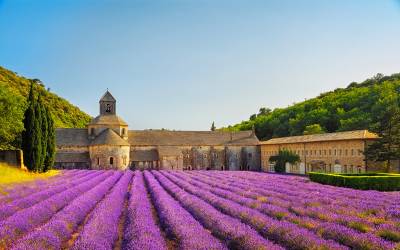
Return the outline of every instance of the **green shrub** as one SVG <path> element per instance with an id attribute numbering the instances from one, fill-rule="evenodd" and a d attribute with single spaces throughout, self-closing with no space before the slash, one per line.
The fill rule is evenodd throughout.
<path id="1" fill-rule="evenodd" d="M 318 183 L 336 186 L 352 188 L 357 189 L 367 190 L 390 191 L 400 191 L 400 175 L 398 174 L 375 173 L 359 174 L 330 174 L 322 173 L 310 172 L 309 175 L 310 180 Z"/>

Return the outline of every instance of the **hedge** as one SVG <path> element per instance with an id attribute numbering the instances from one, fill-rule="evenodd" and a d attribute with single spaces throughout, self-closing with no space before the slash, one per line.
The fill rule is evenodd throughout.
<path id="1" fill-rule="evenodd" d="M 356 189 L 367 190 L 390 191 L 400 191 L 400 174 L 377 173 L 357 174 L 335 174 L 325 173 L 309 172 L 308 174 L 311 181 L 334 186 L 346 187 Z"/>

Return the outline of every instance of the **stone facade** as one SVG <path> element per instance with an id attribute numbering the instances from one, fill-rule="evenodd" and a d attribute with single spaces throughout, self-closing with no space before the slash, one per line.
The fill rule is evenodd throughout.
<path id="1" fill-rule="evenodd" d="M 261 143 L 261 163 L 263 171 L 274 171 L 274 164 L 268 161 L 270 157 L 278 154 L 279 150 L 288 150 L 293 152 L 300 156 L 300 162 L 294 165 L 286 164 L 286 172 L 304 174 L 311 171 L 347 173 L 357 173 L 377 171 L 381 171 L 378 164 L 371 162 L 366 162 L 363 153 L 367 145 L 379 137 L 365 130 L 358 131 L 353 131 L 302 136 L 289 137 L 272 139 Z"/>
<path id="2" fill-rule="evenodd" d="M 116 99 L 107 91 L 99 101 L 100 115 L 95 118 L 88 124 L 87 129 L 56 129 L 56 136 L 57 151 L 55 164 L 56 168 L 80 168 L 103 169 L 162 169 L 185 170 L 203 169 L 216 170 L 250 170 L 257 171 L 261 170 L 260 163 L 260 156 L 259 141 L 255 135 L 254 131 L 228 132 L 216 131 L 178 131 L 156 130 L 128 130 L 128 124 L 116 115 Z"/>
<path id="3" fill-rule="evenodd" d="M 18 168 L 22 168 L 24 167 L 23 158 L 23 154 L 22 150 L 1 150 L 0 153 L 0 165 L 3 164 L 9 166 Z"/>

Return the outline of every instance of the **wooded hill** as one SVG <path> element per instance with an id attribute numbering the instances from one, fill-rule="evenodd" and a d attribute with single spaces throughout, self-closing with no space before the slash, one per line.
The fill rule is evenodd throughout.
<path id="1" fill-rule="evenodd" d="M 35 92 L 40 94 L 44 103 L 48 106 L 55 122 L 55 127 L 59 127 L 68 128 L 73 127 L 80 128 L 84 127 L 90 121 L 91 117 L 77 107 L 73 105 L 66 100 L 47 90 L 44 84 L 39 79 L 30 79 L 20 76 L 13 72 L 2 67 L 0 67 L 0 149 L 16 148 L 20 148 L 20 135 L 23 129 L 23 117 L 27 104 L 27 98 L 31 82 L 35 82 Z"/>
<path id="2" fill-rule="evenodd" d="M 368 129 L 375 132 L 377 125 L 384 110 L 391 105 L 399 105 L 400 83 L 400 73 L 389 76 L 379 74 L 361 83 L 352 82 L 345 88 L 338 88 L 333 91 L 320 94 L 318 97 L 301 102 L 285 108 L 277 108 L 273 110 L 266 108 L 261 108 L 258 114 L 252 115 L 249 120 L 230 126 L 220 129 L 233 131 L 244 130 L 249 130 L 255 127 L 256 133 L 260 140 L 266 140 L 275 137 L 281 137 L 315 133 L 345 131 L 363 129 Z"/>

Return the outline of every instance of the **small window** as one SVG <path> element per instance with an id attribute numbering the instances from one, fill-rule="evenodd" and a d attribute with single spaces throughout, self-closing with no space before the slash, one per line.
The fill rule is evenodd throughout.
<path id="1" fill-rule="evenodd" d="M 122 135 L 125 135 L 125 128 L 122 128 Z"/>
<path id="2" fill-rule="evenodd" d="M 110 157 L 110 165 L 113 165 L 113 157 Z"/>
<path id="3" fill-rule="evenodd" d="M 330 156 L 332 152 L 330 148 L 329 150 L 329 154 Z"/>
<path id="4" fill-rule="evenodd" d="M 95 129 L 93 128 L 90 129 L 90 134 L 93 135 L 94 135 L 95 131 Z"/>
<path id="5" fill-rule="evenodd" d="M 109 112 L 107 113 L 111 112 L 111 105 L 110 104 L 106 104 L 106 112 Z"/>
<path id="6" fill-rule="evenodd" d="M 353 157 L 354 153 L 354 149 L 351 149 L 351 154 Z"/>
<path id="7" fill-rule="evenodd" d="M 97 164 L 99 167 L 100 163 L 100 158 L 97 158 Z"/>

